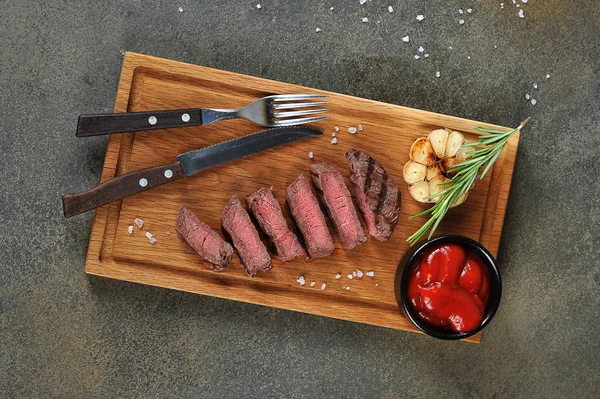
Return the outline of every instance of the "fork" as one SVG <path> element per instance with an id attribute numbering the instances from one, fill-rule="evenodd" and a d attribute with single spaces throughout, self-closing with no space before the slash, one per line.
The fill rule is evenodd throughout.
<path id="1" fill-rule="evenodd" d="M 217 109 L 201 108 L 108 114 L 80 115 L 78 122 L 76 136 L 81 137 L 157 129 L 204 125 L 228 119 L 242 118 L 266 127 L 275 127 L 297 125 L 316 122 L 328 118 L 328 116 L 314 116 L 328 111 L 328 109 L 315 107 L 323 106 L 329 103 L 321 101 L 309 101 L 328 97 L 324 95 L 308 94 L 284 94 L 264 97 L 253 102 L 243 108 L 235 109 Z"/>

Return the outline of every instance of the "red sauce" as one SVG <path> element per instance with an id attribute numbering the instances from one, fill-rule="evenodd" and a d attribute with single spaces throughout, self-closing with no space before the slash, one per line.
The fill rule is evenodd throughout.
<path id="1" fill-rule="evenodd" d="M 438 245 L 429 249 L 422 254 L 418 264 L 409 275 L 408 290 L 407 294 L 411 305 L 421 320 L 432 326 L 451 329 L 456 332 L 468 332 L 477 329 L 483 320 L 485 306 L 489 296 L 489 281 L 486 268 L 475 254 L 469 253 L 461 246 L 457 244 L 451 243 Z"/>

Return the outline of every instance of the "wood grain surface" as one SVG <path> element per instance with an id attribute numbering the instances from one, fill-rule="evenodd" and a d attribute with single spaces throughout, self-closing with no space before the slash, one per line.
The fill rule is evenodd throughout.
<path id="1" fill-rule="evenodd" d="M 412 109 L 359 98 L 127 52 L 124 59 L 114 112 L 127 112 L 198 107 L 237 108 L 265 95 L 291 93 L 323 93 L 329 95 L 330 119 L 312 125 L 325 132 L 324 136 L 295 143 L 213 168 L 97 209 L 92 230 L 85 268 L 87 273 L 124 280 L 380 326 L 411 331 L 418 331 L 399 311 L 394 295 L 394 276 L 398 263 L 408 247 L 405 241 L 425 220 L 407 220 L 427 207 L 411 199 L 402 178 L 402 167 L 408 159 L 408 150 L 413 141 L 439 127 L 447 127 L 464 133 L 467 140 L 475 138 L 477 126 L 500 128 L 494 125 Z M 340 170 L 349 184 L 349 170 L 343 154 L 350 148 L 364 150 L 380 161 L 401 189 L 402 199 L 400 221 L 390 241 L 381 243 L 371 239 L 351 251 L 342 250 L 338 237 L 334 235 L 336 248 L 332 256 L 307 262 L 299 259 L 285 264 L 275 259 L 272 271 L 248 278 L 235 261 L 222 274 L 206 270 L 200 259 L 177 237 L 174 226 L 180 204 L 185 204 L 203 221 L 220 232 L 221 211 L 233 193 L 242 197 L 264 185 L 273 185 L 275 194 L 283 205 L 286 186 L 301 173 L 309 176 L 309 151 L 313 151 L 315 160 L 328 162 Z M 231 120 L 212 125 L 112 135 L 109 141 L 101 181 L 139 169 L 173 162 L 178 154 L 263 129 L 244 120 Z M 461 234 L 479 241 L 496 256 L 498 249 L 519 139 L 518 134 L 511 140 L 492 171 L 484 180 L 478 182 L 465 203 L 449 212 L 436 234 Z M 375 276 L 349 280 L 346 276 L 357 268 L 375 272 Z M 135 217 L 145 220 L 142 230 L 135 226 L 132 236 L 127 232 Z M 330 144 L 335 125 L 340 127 L 337 145 Z M 365 128 L 354 135 L 348 134 L 348 128 L 361 124 Z M 158 241 L 152 246 L 144 234 L 148 230 Z M 308 284 L 301 288 L 295 280 L 303 274 Z M 466 340 L 479 343 L 480 333 Z M 343 277 L 336 281 L 336 273 L 341 273 Z M 319 289 L 324 282 L 328 285 L 325 290 Z"/>

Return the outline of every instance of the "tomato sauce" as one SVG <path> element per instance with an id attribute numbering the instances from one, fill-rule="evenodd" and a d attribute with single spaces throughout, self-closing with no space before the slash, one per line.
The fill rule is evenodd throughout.
<path id="1" fill-rule="evenodd" d="M 433 327 L 448 328 L 456 332 L 468 332 L 476 329 L 481 325 L 489 295 L 489 280 L 486 267 L 474 253 L 468 252 L 459 244 L 450 243 L 438 245 L 429 249 L 423 253 L 416 266 L 409 275 L 408 289 L 407 293 L 411 306 L 421 320 Z"/>

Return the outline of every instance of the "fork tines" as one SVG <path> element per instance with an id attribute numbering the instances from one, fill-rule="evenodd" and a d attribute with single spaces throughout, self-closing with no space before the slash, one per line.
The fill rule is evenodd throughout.
<path id="1" fill-rule="evenodd" d="M 272 101 L 273 117 L 277 119 L 272 122 L 277 125 L 293 125 L 310 123 L 319 121 L 328 118 L 328 116 L 320 116 L 306 117 L 294 119 L 287 119 L 298 117 L 324 113 L 330 111 L 326 108 L 321 108 L 315 109 L 314 107 L 326 106 L 329 103 L 325 101 L 299 102 L 294 102 L 324 98 L 328 98 L 326 95 L 310 94 L 286 94 L 270 96 Z M 282 112 L 280 110 L 291 110 Z"/>

